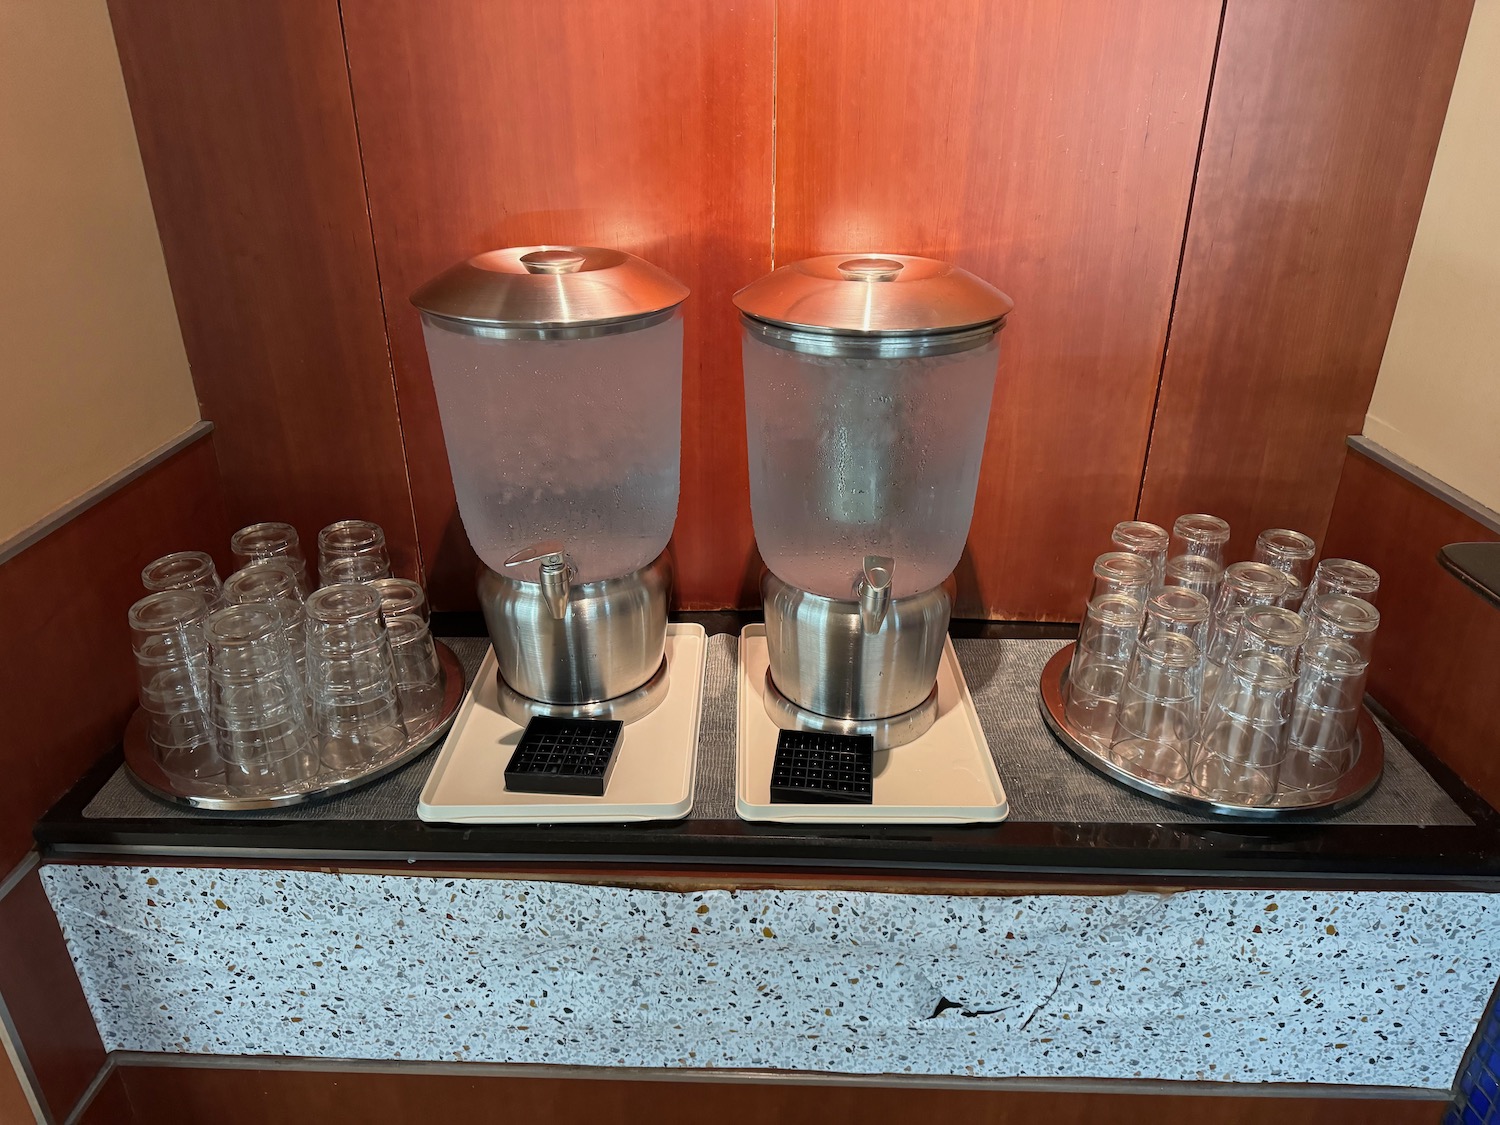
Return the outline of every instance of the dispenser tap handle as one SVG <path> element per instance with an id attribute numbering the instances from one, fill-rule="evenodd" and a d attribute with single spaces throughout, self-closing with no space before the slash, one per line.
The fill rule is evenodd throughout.
<path id="1" fill-rule="evenodd" d="M 546 540 L 521 549 L 507 558 L 502 565 L 509 567 L 539 563 L 538 577 L 544 599 L 553 618 L 561 620 L 567 613 L 572 582 L 576 569 L 562 542 L 557 540 Z"/>
<path id="2" fill-rule="evenodd" d="M 888 556 L 866 555 L 863 561 L 863 567 L 855 582 L 855 592 L 859 602 L 861 623 L 865 633 L 875 633 L 879 631 L 886 615 L 890 602 L 894 559 Z"/>

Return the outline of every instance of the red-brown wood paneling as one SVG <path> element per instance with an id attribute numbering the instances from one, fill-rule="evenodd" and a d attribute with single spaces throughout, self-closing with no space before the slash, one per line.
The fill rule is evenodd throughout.
<path id="1" fill-rule="evenodd" d="M 131 1106 L 121 1070 L 116 1069 L 111 1073 L 79 1119 L 78 1125 L 151 1125 L 151 1123 L 135 1115 Z M 286 1119 L 294 1122 L 295 1117 Z"/>
<path id="2" fill-rule="evenodd" d="M 337 0 L 112 0 L 110 8 L 135 124 L 183 335 L 204 417 L 214 422 L 229 515 L 235 526 L 258 520 L 285 520 L 296 525 L 309 546 L 319 527 L 338 518 L 375 519 L 385 527 L 398 573 L 416 575 L 417 547 L 361 170 Z"/>
<path id="3" fill-rule="evenodd" d="M 360 0 L 344 6 L 349 61 L 416 515 L 435 604 L 449 609 L 473 605 L 475 560 L 461 529 L 417 313 L 407 299 L 420 284 L 455 262 L 489 248 L 543 242 L 606 245 L 637 253 L 680 278 L 693 289 L 686 308 L 682 487 L 676 535 L 677 602 L 688 608 L 749 604 L 758 574 L 750 528 L 737 330 L 728 296 L 771 266 L 772 0 L 708 3 L 692 0 L 583 0 L 555 5 L 518 0 Z M 580 438 L 611 420 L 579 418 Z"/>
<path id="4" fill-rule="evenodd" d="M 250 1125 L 270 1121 L 316 1121 L 324 1125 L 364 1125 L 369 1122 L 521 1120 L 540 1123 L 586 1121 L 598 1125 L 650 1121 L 669 1125 L 707 1121 L 779 1123 L 858 1122 L 876 1125 L 945 1120 L 991 1125 L 1089 1125 L 1106 1120 L 1118 1125 L 1193 1125 L 1206 1119 L 1221 1125 L 1436 1125 L 1446 1108 L 1444 1101 L 1331 1097 L 1182 1096 L 1107 1092 L 924 1089 L 821 1085 L 800 1081 L 784 1084 L 502 1077 L 408 1072 L 196 1069 L 132 1066 L 120 1068 L 138 1119 L 161 1125 Z"/>
<path id="5" fill-rule="evenodd" d="M 1173 322 L 1142 494 L 1141 517 L 1167 524 L 1183 511 L 1208 511 L 1227 518 L 1235 530 L 1230 554 L 1246 557 L 1260 529 L 1282 525 L 1321 538 L 1334 502 L 1346 435 L 1360 431 L 1391 323 L 1468 23 L 1472 0 L 1316 0 L 1228 0 Z"/>
<path id="6" fill-rule="evenodd" d="M 41 885 L 38 869 L 33 868 L 0 901 L 0 996 L 43 1097 L 56 1121 L 65 1121 L 106 1060 L 105 1051 L 50 904 Z"/>
<path id="7" fill-rule="evenodd" d="M 1002 5 L 973 0 L 918 4 L 897 0 L 782 3 L 778 13 L 776 259 L 780 265 L 814 253 L 881 249 L 947 258 L 994 283 L 1016 300 L 1016 310 L 1002 337 L 1002 360 L 969 548 L 960 570 L 960 613 L 1026 619 L 1075 617 L 1084 598 L 1090 563 L 1115 522 L 1134 516 L 1220 15 L 1218 1 L 1127 4 L 1041 0 Z"/>
<path id="8" fill-rule="evenodd" d="M 127 619 L 129 606 L 143 595 L 139 574 L 145 563 L 171 550 L 207 550 L 225 565 L 227 534 L 211 437 L 202 439 L 161 463 L 0 566 L 0 605 L 7 607 L 13 642 L 0 647 L 0 684 L 5 684 L 5 734 L 0 749 L 5 781 L 0 787 L 0 872 L 13 866 L 29 850 L 32 824 L 120 737 L 136 702 L 136 683 Z"/>
<path id="9" fill-rule="evenodd" d="M 1500 536 L 1446 502 L 1359 453 L 1348 452 L 1323 551 L 1325 557 L 1348 557 L 1371 565 L 1382 575 L 1378 601 L 1381 622 L 1370 670 L 1369 691 L 1403 724 L 1494 806 L 1500 803 L 1500 613 L 1441 567 L 1436 554 L 1447 543 L 1498 540 Z"/>
<path id="10" fill-rule="evenodd" d="M 0 1049 L 0 1123 L 7 1125 L 30 1125 L 36 1119 L 22 1084 L 22 1079 L 15 1069 L 4 1051 Z"/>

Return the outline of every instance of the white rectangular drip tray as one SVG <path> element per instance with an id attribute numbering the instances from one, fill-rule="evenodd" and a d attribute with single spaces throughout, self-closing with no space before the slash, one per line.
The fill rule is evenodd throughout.
<path id="1" fill-rule="evenodd" d="M 743 820 L 793 823 L 940 824 L 1000 822 L 1008 813 L 1007 799 L 950 639 L 946 641 L 937 679 L 938 715 L 930 730 L 911 743 L 876 754 L 872 804 L 807 804 L 771 803 L 770 783 L 779 730 L 764 707 L 769 658 L 764 625 L 751 625 L 742 630 L 739 647 L 737 722 L 736 808 Z"/>
<path id="2" fill-rule="evenodd" d="M 417 812 L 424 821 L 468 823 L 611 823 L 681 819 L 692 808 L 695 760 L 707 648 L 704 627 L 693 624 L 670 624 L 666 636 L 668 692 L 656 710 L 626 725 L 606 791 L 602 796 L 519 793 L 506 790 L 504 772 L 524 728 L 502 714 L 497 705 L 497 664 L 493 649 L 487 653 L 422 792 Z"/>

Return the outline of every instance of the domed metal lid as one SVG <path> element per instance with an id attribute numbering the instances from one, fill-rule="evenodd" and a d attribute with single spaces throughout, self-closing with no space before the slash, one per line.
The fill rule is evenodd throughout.
<path id="1" fill-rule="evenodd" d="M 741 312 L 756 320 L 803 331 L 869 336 L 945 333 L 989 325 L 999 327 L 1015 306 L 1008 296 L 976 276 L 949 263 L 927 258 L 892 254 L 833 254 L 810 258 L 785 266 L 739 290 L 732 299 Z"/>
<path id="2" fill-rule="evenodd" d="M 600 247 L 546 245 L 508 248 L 481 253 L 448 270 L 419 288 L 410 298 L 413 305 L 451 330 L 485 335 L 553 338 L 576 334 L 569 330 L 607 328 L 627 330 L 657 321 L 689 295 L 688 288 L 661 269 L 632 254 Z"/>

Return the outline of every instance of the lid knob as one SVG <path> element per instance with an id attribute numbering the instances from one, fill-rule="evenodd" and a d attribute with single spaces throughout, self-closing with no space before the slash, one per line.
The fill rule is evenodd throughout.
<path id="1" fill-rule="evenodd" d="M 904 267 L 903 263 L 894 259 L 875 257 L 863 257 L 847 260 L 838 264 L 837 269 L 842 276 L 849 280 L 872 282 L 894 280 Z"/>
<path id="2" fill-rule="evenodd" d="M 578 271 L 586 260 L 585 256 L 570 250 L 539 250 L 522 255 L 519 260 L 530 274 L 553 274 L 572 273 Z"/>

